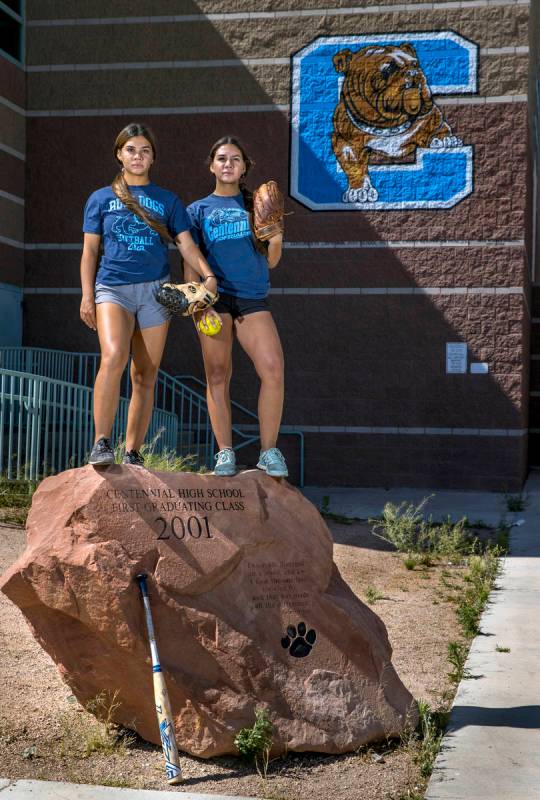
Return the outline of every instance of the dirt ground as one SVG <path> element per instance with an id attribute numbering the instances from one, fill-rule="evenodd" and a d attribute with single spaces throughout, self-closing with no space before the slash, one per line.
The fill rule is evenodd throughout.
<path id="1" fill-rule="evenodd" d="M 164 790 L 251 796 L 273 800 L 402 800 L 422 793 L 425 783 L 415 762 L 413 749 L 400 742 L 380 743 L 367 750 L 337 757 L 317 754 L 292 754 L 272 761 L 264 781 L 252 766 L 232 757 L 204 760 L 182 755 L 183 785 L 171 788 L 165 783 L 161 749 L 136 738 L 109 751 L 101 749 L 86 756 L 81 747 L 95 736 L 95 720 L 77 704 L 48 655 L 38 646 L 18 609 L 0 593 L 0 777 L 26 778 Z M 461 639 L 453 605 L 442 570 L 451 570 L 454 580 L 459 578 L 460 568 L 446 564 L 405 570 L 402 557 L 373 535 L 367 522 L 350 525 L 329 522 L 335 541 L 334 558 L 345 580 L 365 603 L 368 588 L 383 596 L 371 606 L 387 626 L 397 672 L 416 699 L 425 699 L 434 710 L 447 705 L 455 688 L 448 677 L 447 642 Z M 0 523 L 0 572 L 4 571 L 25 548 L 25 531 Z"/>

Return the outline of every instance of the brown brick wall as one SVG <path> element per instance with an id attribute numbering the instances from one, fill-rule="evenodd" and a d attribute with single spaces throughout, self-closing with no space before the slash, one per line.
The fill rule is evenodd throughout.
<path id="1" fill-rule="evenodd" d="M 22 160 L 0 150 L 0 189 L 20 197 L 24 197 L 25 181 L 25 166 Z"/>
<path id="2" fill-rule="evenodd" d="M 288 104 L 290 100 L 290 69 L 288 65 L 242 65 L 238 62 L 238 66 L 170 69 L 152 69 L 144 72 L 144 79 L 137 88 L 137 97 L 126 97 L 126 87 L 130 87 L 134 72 L 129 70 L 99 71 L 63 71 L 29 73 L 28 107 L 33 110 L 56 109 L 121 108 L 132 102 L 141 107 L 190 107 L 193 103 L 193 86 L 197 91 L 197 106 L 236 106 L 244 104 Z M 523 93 L 527 91 L 528 57 L 524 55 L 485 56 L 480 67 L 479 94 L 489 96 L 499 96 L 509 93 Z"/>
<path id="3" fill-rule="evenodd" d="M 451 9 L 434 7 L 432 12 L 400 11 L 376 14 L 302 15 L 285 18 L 201 21 L 174 23 L 167 22 L 144 25 L 140 24 L 37 27 L 28 27 L 28 64 L 60 64 L 160 61 L 262 57 L 288 57 L 313 38 L 353 32 L 359 34 L 372 32 L 417 31 L 452 29 L 482 46 L 498 47 L 528 45 L 528 7 L 511 4 L 507 6 L 473 7 Z"/>
<path id="4" fill-rule="evenodd" d="M 23 70 L 0 55 L 0 95 L 15 104 L 23 108 L 25 105 L 25 76 Z"/>
<path id="5" fill-rule="evenodd" d="M 450 210 L 314 212 L 287 197 L 287 247 L 280 267 L 271 274 L 274 289 L 300 289 L 300 294 L 273 294 L 271 303 L 286 353 L 286 425 L 463 428 L 517 431 L 527 426 L 529 322 L 527 307 L 528 283 L 524 244 L 527 233 L 527 102 L 512 102 L 511 95 L 527 93 L 528 56 L 524 53 L 479 53 L 479 97 L 436 98 L 455 134 L 474 147 L 474 193 Z M 213 183 L 202 164 L 212 141 L 228 131 L 240 135 L 257 161 L 252 183 L 271 177 L 288 186 L 290 121 L 284 111 L 248 112 L 249 106 L 289 103 L 290 71 L 288 64 L 238 66 L 233 67 L 28 73 L 29 100 L 32 111 L 122 108 L 247 105 L 246 112 L 143 115 L 157 134 L 160 149 L 153 180 L 177 192 L 186 204 L 212 190 Z M 368 2 L 378 13 L 309 15 L 268 18 L 199 20 L 176 23 L 29 27 L 28 45 L 30 65 L 288 57 L 318 35 L 453 29 L 485 49 L 528 45 L 528 6 L 513 4 L 437 6 L 421 13 L 390 8 L 395 2 Z M 490 436 L 314 433 L 306 433 L 306 481 L 313 484 L 441 486 L 516 490 L 525 475 L 527 440 L 524 436 Z M 29 174 L 27 238 L 30 243 L 80 243 L 82 206 L 92 189 L 109 183 L 116 169 L 109 149 L 127 115 L 29 117 Z M 97 350 L 97 338 L 78 321 L 79 295 L 26 295 L 25 342 L 64 349 L 68 327 L 70 349 Z M 27 250 L 27 287 L 77 287 L 80 250 Z M 189 14 L 300 9 L 291 0 L 178 2 L 163 0 L 152 5 L 152 14 Z M 63 3 L 44 0 L 31 6 L 32 18 L 147 15 L 148 3 Z M 162 365 L 168 372 L 203 375 L 195 333 L 187 321 L 173 323 Z M 467 341 L 470 361 L 488 361 L 489 375 L 446 375 L 445 343 Z M 246 356 L 237 352 L 231 393 L 254 409 L 259 385 Z M 56 168 L 64 211 L 43 202 L 43 187 L 49 184 L 52 166 Z M 410 289 L 410 294 L 309 294 L 307 289 Z M 298 447 L 290 436 L 280 441 L 296 472 Z M 457 294 L 417 294 L 421 288 L 459 289 Z M 464 293 L 464 288 L 511 289 L 513 293 Z M 324 0 L 302 0 L 301 9 L 328 7 Z M 409 242 L 412 246 L 366 247 L 366 243 Z M 336 0 L 335 8 L 350 6 Z"/>
<path id="6" fill-rule="evenodd" d="M 305 9 L 350 8 L 352 4 L 350 0 L 304 0 L 300 3 L 296 0 L 198 0 L 152 0 L 152 15 L 182 15 L 224 13 L 271 12 L 282 11 L 296 11 L 300 8 Z M 27 18 L 34 20 L 94 18 L 149 16 L 148 0 L 115 0 L 113 5 L 107 0 L 70 0 L 69 4 L 61 0 L 34 0 L 27 8 Z M 403 5 L 403 0 L 362 0 L 362 7 Z M 425 2 L 425 0 L 407 0 L 407 4 Z"/>
<path id="7" fill-rule="evenodd" d="M 456 134 L 475 147 L 474 193 L 452 209 L 441 211 L 341 212 L 312 212 L 290 198 L 286 207 L 295 214 L 287 218 L 287 236 L 290 241 L 457 240 L 495 240 L 518 239 L 524 236 L 527 110 L 524 103 L 503 103 L 490 105 L 445 107 L 445 115 Z M 110 150 L 116 134 L 129 119 L 104 117 L 29 118 L 28 129 L 33 147 L 29 156 L 34 178 L 28 192 L 28 238 L 30 242 L 72 242 L 79 241 L 82 205 L 92 190 L 111 181 L 116 170 Z M 203 164 L 214 139 L 228 132 L 237 133 L 258 162 L 252 178 L 253 186 L 270 175 L 286 187 L 288 183 L 289 122 L 280 112 L 173 115 L 147 115 L 143 118 L 157 134 L 160 149 L 153 177 L 158 182 L 177 192 L 186 204 L 211 191 L 213 184 Z M 88 158 L 89 168 L 81 175 L 78 170 L 68 169 L 62 172 L 62 188 L 72 203 L 73 213 L 61 214 L 50 204 L 43 204 L 39 188 L 49 177 L 51 163 L 75 164 L 80 157 L 80 143 L 87 138 L 95 144 Z"/>
<path id="8" fill-rule="evenodd" d="M 12 247 L 0 242 L 0 282 L 13 284 L 19 286 L 24 285 L 24 253 L 23 249 Z"/>

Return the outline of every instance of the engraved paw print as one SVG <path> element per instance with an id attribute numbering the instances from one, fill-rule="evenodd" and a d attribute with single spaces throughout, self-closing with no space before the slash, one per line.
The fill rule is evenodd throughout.
<path id="1" fill-rule="evenodd" d="M 307 630 L 305 623 L 302 621 L 298 623 L 298 627 L 291 625 L 288 626 L 286 632 L 288 634 L 281 639 L 281 644 L 284 649 L 288 649 L 291 656 L 299 658 L 306 657 L 311 651 L 316 640 L 316 633 L 314 629 Z"/>

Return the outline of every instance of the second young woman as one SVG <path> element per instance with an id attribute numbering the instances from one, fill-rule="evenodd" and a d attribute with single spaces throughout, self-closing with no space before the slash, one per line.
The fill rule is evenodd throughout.
<path id="1" fill-rule="evenodd" d="M 246 177 L 253 163 L 239 140 L 230 135 L 217 140 L 211 149 L 207 163 L 215 179 L 214 192 L 188 206 L 192 234 L 217 278 L 220 298 L 214 308 L 220 315 L 223 323 L 220 332 L 213 336 L 199 335 L 207 380 L 207 400 L 213 429 L 219 448 L 216 458 L 215 474 L 226 476 L 236 473 L 235 453 L 232 448 L 231 409 L 229 388 L 232 372 L 232 349 L 234 336 L 250 358 L 260 380 L 258 411 L 260 428 L 261 450 L 257 467 L 276 477 L 286 477 L 288 473 L 284 457 L 276 446 L 282 414 L 284 393 L 284 368 L 282 346 L 268 305 L 269 271 L 281 260 L 282 236 L 277 234 L 263 244 L 254 237 L 251 224 L 252 196 L 245 184 Z"/>

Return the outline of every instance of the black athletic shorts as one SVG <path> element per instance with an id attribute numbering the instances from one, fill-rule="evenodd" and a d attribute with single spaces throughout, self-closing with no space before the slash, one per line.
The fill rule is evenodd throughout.
<path id="1" fill-rule="evenodd" d="M 220 293 L 219 299 L 213 307 L 217 313 L 221 314 L 226 313 L 231 315 L 233 319 L 253 313 L 261 311 L 269 311 L 269 303 L 267 298 L 254 299 L 242 298 L 227 294 Z"/>

